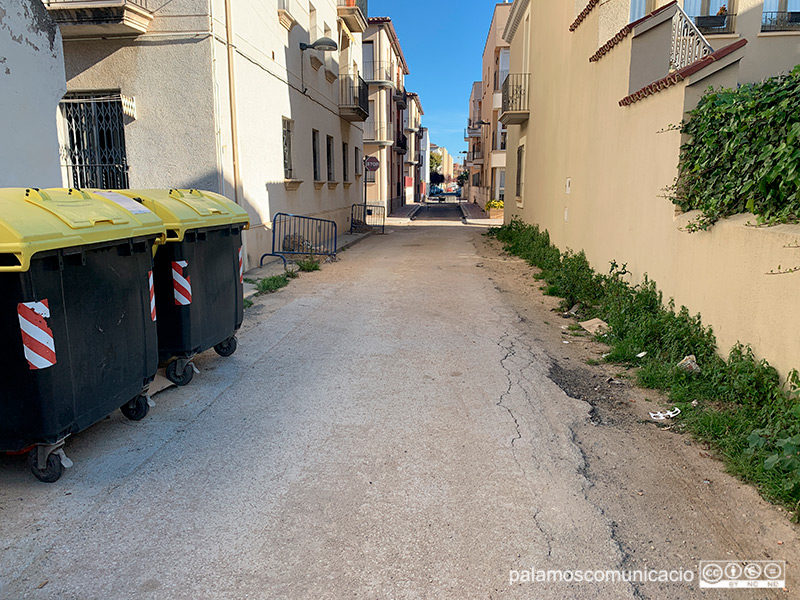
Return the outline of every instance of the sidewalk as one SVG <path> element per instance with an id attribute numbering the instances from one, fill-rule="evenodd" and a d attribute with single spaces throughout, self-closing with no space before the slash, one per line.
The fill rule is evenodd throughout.
<path id="1" fill-rule="evenodd" d="M 406 204 L 398 208 L 387 217 L 386 224 L 394 224 L 410 222 L 418 211 L 422 208 L 423 204 L 417 203 L 409 203 L 411 204 Z"/>
<path id="2" fill-rule="evenodd" d="M 484 211 L 476 204 L 467 202 L 460 204 L 464 223 L 466 224 L 490 226 L 499 226 L 503 225 L 503 219 L 490 219 Z"/>
<path id="3" fill-rule="evenodd" d="M 284 273 L 284 265 L 282 259 L 276 256 L 265 256 L 263 266 L 256 266 L 247 271 L 244 275 L 245 279 L 249 279 L 256 280 Z M 373 234 L 373 232 L 359 233 L 350 233 L 348 232 L 337 236 L 337 253 L 346 249 L 365 238 Z M 245 281 L 243 285 L 244 291 L 244 298 L 248 298 L 256 294 L 257 290 L 255 285 Z M 292 263 L 292 257 L 287 257 L 287 263 Z M 319 258 L 324 260 L 324 256 Z"/>

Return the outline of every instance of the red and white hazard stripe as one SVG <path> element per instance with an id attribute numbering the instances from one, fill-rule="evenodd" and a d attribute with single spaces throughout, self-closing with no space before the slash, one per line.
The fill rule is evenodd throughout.
<path id="1" fill-rule="evenodd" d="M 243 249 L 240 245 L 239 252 L 239 271 L 240 283 L 243 283 Z"/>
<path id="2" fill-rule="evenodd" d="M 48 300 L 45 299 L 39 302 L 18 303 L 18 314 L 25 356 L 31 370 L 38 370 L 53 366 L 56 362 L 56 357 L 53 333 L 45 321 L 50 315 Z"/>
<path id="3" fill-rule="evenodd" d="M 172 273 L 174 293 L 175 304 L 182 306 L 190 305 L 192 301 L 192 294 L 190 277 L 184 275 L 184 270 L 188 265 L 187 261 L 172 261 Z"/>
<path id="4" fill-rule="evenodd" d="M 156 309 L 154 289 L 154 283 L 153 272 L 149 270 L 148 275 L 149 285 L 150 303 L 150 307 L 151 317 L 152 321 L 156 321 L 157 318 L 156 313 Z"/>

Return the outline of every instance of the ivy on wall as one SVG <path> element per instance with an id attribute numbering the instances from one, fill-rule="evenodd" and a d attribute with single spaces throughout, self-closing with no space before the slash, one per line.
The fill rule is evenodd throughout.
<path id="1" fill-rule="evenodd" d="M 702 213 L 687 226 L 688 231 L 706 230 L 721 218 L 747 212 L 753 213 L 761 225 L 800 221 L 800 64 L 790 74 L 771 78 L 759 83 L 741 85 L 738 89 L 709 90 L 679 129 L 689 137 L 681 149 L 678 179 L 671 200 L 684 211 L 698 210 Z"/>

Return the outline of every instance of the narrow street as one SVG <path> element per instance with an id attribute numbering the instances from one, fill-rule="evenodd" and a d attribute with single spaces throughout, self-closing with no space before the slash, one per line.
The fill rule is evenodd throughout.
<path id="1" fill-rule="evenodd" d="M 226 360 L 209 351 L 195 361 L 200 372 L 189 386 L 162 392 L 146 420 L 132 423 L 117 413 L 67 442 L 66 451 L 75 464 L 55 485 L 34 481 L 20 457 L 0 456 L 0 599 L 262 599 L 709 598 L 796 598 L 780 590 L 699 590 L 697 582 L 593 583 L 511 583 L 512 572 L 534 569 L 635 569 L 696 570 L 699 560 L 728 559 L 788 560 L 788 588 L 797 590 L 797 536 L 785 513 L 763 502 L 754 490 L 731 478 L 700 444 L 645 422 L 650 394 L 605 382 L 615 366 L 588 367 L 585 361 L 603 350 L 587 338 L 566 338 L 563 326 L 572 322 L 551 311 L 558 301 L 541 295 L 526 263 L 504 255 L 480 228 L 461 224 L 455 203 L 424 207 L 409 226 L 387 226 L 387 234 L 367 237 L 317 273 L 303 274 L 278 293 L 261 296 L 246 313 L 237 353 Z"/>

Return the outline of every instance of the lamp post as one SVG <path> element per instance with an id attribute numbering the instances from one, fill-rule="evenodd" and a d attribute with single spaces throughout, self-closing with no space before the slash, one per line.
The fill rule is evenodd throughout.
<path id="1" fill-rule="evenodd" d="M 302 53 L 306 50 L 315 50 L 325 52 L 329 52 L 338 50 L 338 46 L 336 42 L 330 38 L 326 37 L 323 37 L 310 44 L 302 42 L 299 43 L 299 47 L 301 51 L 301 79 L 302 92 L 305 96 L 307 89 L 304 83 L 304 60 Z"/>

